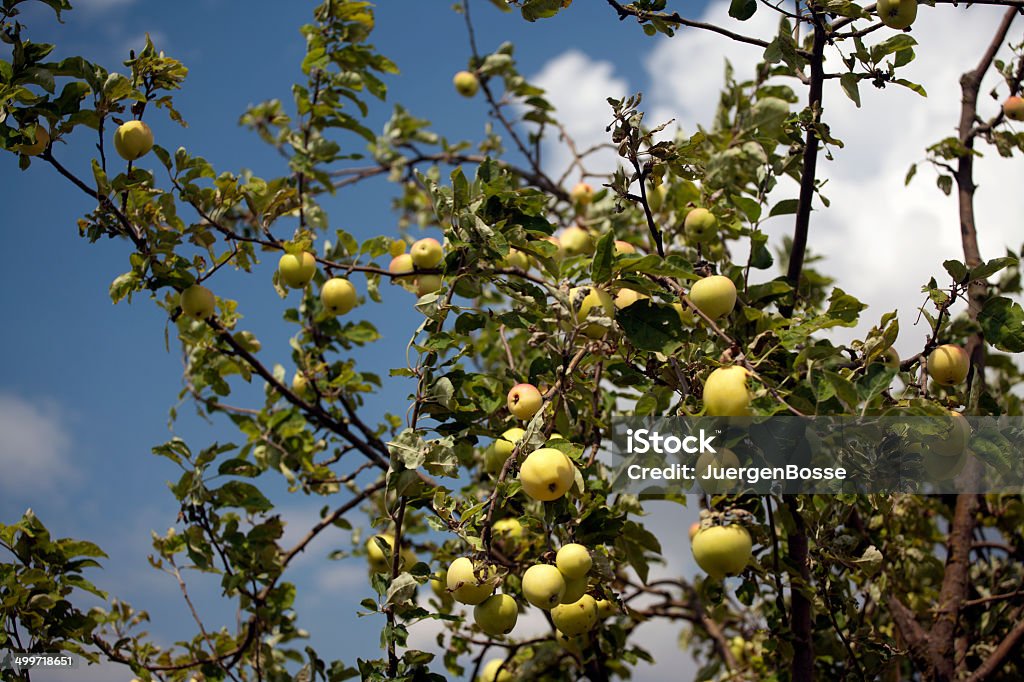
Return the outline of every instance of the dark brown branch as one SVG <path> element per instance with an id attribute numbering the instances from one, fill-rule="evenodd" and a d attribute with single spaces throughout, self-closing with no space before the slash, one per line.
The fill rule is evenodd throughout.
<path id="1" fill-rule="evenodd" d="M 812 682 L 814 678 L 813 616 L 812 603 L 805 591 L 811 584 L 809 556 L 809 544 L 806 525 L 795 497 L 787 494 L 784 499 L 794 523 L 794 531 L 787 536 L 788 551 L 790 562 L 798 568 L 800 585 L 794 586 L 791 581 L 790 595 L 792 632 L 794 655 L 792 665 L 792 681 L 797 682 Z"/>

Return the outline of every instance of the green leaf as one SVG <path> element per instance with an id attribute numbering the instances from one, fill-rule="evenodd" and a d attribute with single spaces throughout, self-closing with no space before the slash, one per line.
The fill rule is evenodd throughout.
<path id="1" fill-rule="evenodd" d="M 732 0 L 729 9 L 729 16 L 741 21 L 745 21 L 751 18 L 755 13 L 757 9 L 757 0 Z"/>
<path id="2" fill-rule="evenodd" d="M 614 258 L 614 233 L 609 231 L 600 238 L 596 246 L 596 249 L 591 269 L 591 275 L 595 283 L 603 283 L 609 281 L 613 275 L 612 266 Z"/>
<path id="3" fill-rule="evenodd" d="M 979 280 L 987 278 L 999 271 L 1018 263 L 1018 259 L 1013 257 L 999 257 L 991 260 L 970 270 L 970 280 Z"/>
<path id="4" fill-rule="evenodd" d="M 799 201 L 796 199 L 786 199 L 779 202 L 773 206 L 768 217 L 773 217 L 783 215 L 789 215 L 794 214 L 798 211 Z"/>
<path id="5" fill-rule="evenodd" d="M 667 355 L 672 354 L 680 344 L 682 331 L 678 313 L 670 307 L 653 304 L 646 298 L 616 312 L 616 319 L 624 331 L 631 344 L 638 349 L 661 352 Z"/>
<path id="6" fill-rule="evenodd" d="M 844 73 L 840 78 L 840 83 L 843 90 L 850 100 L 854 102 L 857 107 L 860 108 L 861 102 L 859 91 L 859 78 L 857 74 L 851 73 Z"/>
<path id="7" fill-rule="evenodd" d="M 955 282 L 960 283 L 967 282 L 969 273 L 966 267 L 962 262 L 955 260 L 949 260 L 942 262 L 945 269 Z"/>
<path id="8" fill-rule="evenodd" d="M 1004 297 L 996 297 L 987 301 L 979 315 L 978 320 L 987 342 L 996 348 L 1005 352 L 1015 353 L 1024 352 L 1024 310 L 1019 303 Z"/>

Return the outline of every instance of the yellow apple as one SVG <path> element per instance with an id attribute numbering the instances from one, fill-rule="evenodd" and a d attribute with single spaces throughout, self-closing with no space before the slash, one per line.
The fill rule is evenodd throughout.
<path id="1" fill-rule="evenodd" d="M 453 84 L 457 92 L 461 95 L 468 98 L 475 96 L 479 88 L 479 81 L 477 77 L 474 73 L 467 71 L 458 71 L 453 78 Z"/>
<path id="2" fill-rule="evenodd" d="M 1017 96 L 1009 96 L 1003 104 L 1003 111 L 1006 118 L 1016 121 L 1024 121 L 1024 98 Z"/>
<path id="3" fill-rule="evenodd" d="M 552 448 L 540 448 L 527 456 L 521 467 L 519 475 L 523 491 L 533 499 L 546 502 L 559 499 L 569 490 L 575 479 L 575 467 L 570 459 L 559 450 Z"/>
<path id="4" fill-rule="evenodd" d="M 447 591 L 447 569 L 439 569 L 430 577 L 430 586 L 435 595 L 443 602 L 448 602 L 452 601 L 452 597 Z"/>
<path id="5" fill-rule="evenodd" d="M 442 288 L 443 281 L 441 275 L 426 274 L 417 276 L 415 282 L 417 296 L 421 297 L 431 293 L 436 292 Z"/>
<path id="6" fill-rule="evenodd" d="M 713 578 L 720 579 L 727 575 L 734 575 L 742 572 L 751 556 L 752 540 L 748 531 L 741 526 L 735 524 L 727 526 L 714 526 L 700 530 L 693 539 L 691 546 L 693 555 L 698 565 Z"/>
<path id="7" fill-rule="evenodd" d="M 410 274 L 414 272 L 414 267 L 411 255 L 407 253 L 401 253 L 393 257 L 389 265 L 388 270 L 393 276 L 393 280 L 409 291 L 415 291 L 416 287 L 415 277 Z"/>
<path id="8" fill-rule="evenodd" d="M 547 564 L 536 564 L 529 567 L 523 575 L 521 583 L 524 596 L 531 604 L 543 609 L 550 609 L 560 604 L 566 588 L 564 577 L 555 566 Z"/>
<path id="9" fill-rule="evenodd" d="M 583 653 L 591 644 L 590 635 L 585 633 L 581 635 L 571 637 L 556 629 L 554 637 L 557 642 L 567 651 L 576 657 L 582 659 Z"/>
<path id="10" fill-rule="evenodd" d="M 882 356 L 884 364 L 888 367 L 899 369 L 900 365 L 900 358 L 898 353 L 894 347 L 889 347 Z"/>
<path id="11" fill-rule="evenodd" d="M 304 400 L 309 400 L 315 397 L 315 393 L 308 378 L 301 372 L 297 371 L 293 376 L 291 383 L 291 390 L 295 395 Z"/>
<path id="12" fill-rule="evenodd" d="M 942 385 L 953 385 L 961 383 L 966 379 L 970 365 L 968 356 L 965 350 L 956 344 L 947 344 L 935 348 L 929 355 L 927 361 L 927 370 L 935 382 Z"/>
<path id="13" fill-rule="evenodd" d="M 487 662 L 481 669 L 477 682 L 513 682 L 513 676 L 510 671 L 510 665 L 506 665 L 502 667 L 506 659 L 498 658 L 494 658 Z"/>
<path id="14" fill-rule="evenodd" d="M 737 468 L 741 465 L 738 458 L 732 450 L 719 447 L 715 453 L 707 452 L 701 453 L 695 464 L 695 472 L 700 486 L 706 493 L 714 495 L 732 491 L 737 487 L 736 479 L 704 478 L 705 474 L 709 468 L 713 467 L 717 469 Z"/>
<path id="15" fill-rule="evenodd" d="M 372 536 L 365 544 L 371 570 L 376 573 L 391 573 L 392 567 L 392 556 L 395 540 L 392 534 L 386 533 Z M 409 549 L 401 550 L 400 568 L 409 568 L 416 564 L 416 557 Z M 387 555 L 378 545 L 376 538 L 382 539 L 389 548 Z"/>
<path id="16" fill-rule="evenodd" d="M 216 301 L 214 294 L 208 289 L 200 285 L 195 284 L 188 287 L 181 292 L 179 299 L 180 306 L 185 314 L 197 320 L 204 320 L 214 316 Z"/>
<path id="17" fill-rule="evenodd" d="M 563 574 L 566 584 L 566 589 L 561 600 L 561 604 L 570 604 L 576 602 L 587 592 L 589 585 L 588 576 L 585 575 L 578 578 L 571 578 Z"/>
<path id="18" fill-rule="evenodd" d="M 587 205 L 592 201 L 594 193 L 592 186 L 585 182 L 578 182 L 570 192 L 570 198 L 572 202 L 581 205 Z"/>
<path id="19" fill-rule="evenodd" d="M 751 415 L 750 407 L 751 396 L 747 386 L 747 379 L 749 372 L 743 366 L 736 365 L 715 369 L 708 377 L 704 384 L 703 398 L 707 414 L 711 416 L 724 416 L 739 417 Z"/>
<path id="20" fill-rule="evenodd" d="M 522 438 L 526 434 L 523 429 L 516 427 L 507 430 L 486 449 L 484 455 L 485 456 L 484 467 L 485 471 L 492 474 L 496 474 L 500 472 L 505 462 L 513 451 L 515 446 Z"/>
<path id="21" fill-rule="evenodd" d="M 598 615 L 600 619 L 605 619 L 613 616 L 618 613 L 618 608 L 614 601 L 601 598 L 597 600 L 596 604 L 598 611 Z"/>
<path id="22" fill-rule="evenodd" d="M 560 604 L 551 608 L 551 618 L 556 628 L 569 637 L 580 635 L 590 631 L 598 624 L 598 611 L 596 601 L 591 595 L 583 595 L 578 601 L 568 604 Z"/>
<path id="23" fill-rule="evenodd" d="M 506 538 L 511 539 L 521 538 L 524 529 L 518 519 L 509 517 L 496 521 L 493 525 L 492 529 L 494 534 L 500 535 Z"/>
<path id="24" fill-rule="evenodd" d="M 605 317 L 614 318 L 615 305 L 610 294 L 602 289 L 593 286 L 573 287 L 569 293 L 569 300 L 576 324 L 584 324 L 589 316 L 593 313 L 601 314 Z M 586 324 L 583 328 L 583 333 L 588 337 L 594 339 L 602 338 L 606 333 L 608 328 L 598 322 Z"/>
<path id="25" fill-rule="evenodd" d="M 594 253 L 595 246 L 593 238 L 589 231 L 576 225 L 572 225 L 564 230 L 559 237 L 559 241 L 564 255 L 568 257 L 580 255 L 590 255 Z"/>
<path id="26" fill-rule="evenodd" d="M 357 302 L 357 294 L 355 288 L 350 281 L 344 278 L 334 277 L 325 282 L 321 290 L 321 300 L 327 312 L 333 315 L 344 315 L 353 309 Z"/>
<path id="27" fill-rule="evenodd" d="M 699 280 L 692 285 L 689 296 L 694 305 L 713 321 L 728 314 L 734 309 L 737 298 L 737 290 L 731 279 L 722 275 L 713 275 Z"/>
<path id="28" fill-rule="evenodd" d="M 640 300 L 651 298 L 647 295 L 628 288 L 620 288 L 614 299 L 615 308 L 622 309 L 626 308 Z"/>
<path id="29" fill-rule="evenodd" d="M 553 260 L 558 261 L 564 258 L 565 254 L 558 236 L 548 236 L 543 239 L 553 245 L 558 250 L 550 256 Z"/>
<path id="30" fill-rule="evenodd" d="M 518 616 L 518 606 L 514 598 L 506 594 L 495 594 L 474 607 L 474 619 L 476 624 L 487 634 L 495 637 L 509 634 L 515 627 Z"/>
<path id="31" fill-rule="evenodd" d="M 435 268 L 443 261 L 444 255 L 442 245 L 435 238 L 424 238 L 415 242 L 410 249 L 410 254 L 414 267 L 421 269 L 431 269 Z"/>
<path id="32" fill-rule="evenodd" d="M 672 306 L 676 311 L 679 317 L 681 323 L 685 326 L 692 326 L 697 323 L 693 311 L 689 307 L 685 307 L 682 303 L 673 303 Z"/>
<path id="33" fill-rule="evenodd" d="M 396 239 L 391 241 L 389 248 L 389 253 L 393 258 L 404 254 L 406 250 L 406 242 L 401 239 Z"/>
<path id="34" fill-rule="evenodd" d="M 910 27 L 914 22 L 917 16 L 918 4 L 917 0 L 878 0 L 876 9 L 881 22 L 891 28 L 903 30 Z"/>
<path id="35" fill-rule="evenodd" d="M 507 395 L 507 406 L 512 415 L 519 419 L 529 420 L 540 410 L 543 404 L 543 396 L 533 384 L 521 383 L 512 387 Z"/>
<path id="36" fill-rule="evenodd" d="M 614 252 L 616 256 L 619 256 L 629 254 L 636 254 L 637 252 L 635 247 L 631 243 L 621 240 L 615 240 L 614 245 Z"/>
<path id="37" fill-rule="evenodd" d="M 493 594 L 495 588 L 494 569 L 488 565 L 475 570 L 473 562 L 468 557 L 461 557 L 454 560 L 448 568 L 446 578 L 448 590 L 457 601 L 470 605 L 477 605 Z"/>
<path id="38" fill-rule="evenodd" d="M 152 149 L 154 142 L 153 132 L 145 122 L 133 120 L 120 125 L 114 135 L 114 145 L 117 152 L 122 158 L 128 161 L 133 161 L 145 155 Z"/>
<path id="39" fill-rule="evenodd" d="M 35 127 L 34 136 L 35 141 L 31 144 L 25 145 L 20 145 L 17 149 L 20 153 L 29 156 L 38 156 L 46 149 L 50 142 L 50 136 L 47 130 L 42 123 L 37 123 Z"/>
<path id="40" fill-rule="evenodd" d="M 586 576 L 592 565 L 592 558 L 588 549 L 583 545 L 576 543 L 570 543 L 561 547 L 556 554 L 556 567 L 568 578 L 578 579 Z"/>
<path id="41" fill-rule="evenodd" d="M 684 229 L 687 237 L 692 241 L 696 243 L 704 243 L 714 238 L 717 231 L 717 218 L 708 209 L 699 207 L 691 210 L 686 216 L 684 220 Z"/>
<path id="42" fill-rule="evenodd" d="M 528 257 L 526 254 L 516 249 L 513 248 L 509 250 L 508 255 L 500 262 L 500 266 L 506 268 L 514 268 L 524 270 L 528 270 L 530 265 Z"/>
<path id="43" fill-rule="evenodd" d="M 301 255 L 286 253 L 280 257 L 278 268 L 280 280 L 290 287 L 297 289 L 305 287 L 314 277 L 316 270 L 316 261 L 312 254 L 304 251 Z"/>
<path id="44" fill-rule="evenodd" d="M 962 455 L 967 448 L 972 430 L 970 423 L 963 415 L 955 411 L 950 411 L 951 421 L 951 429 L 943 435 L 930 440 L 928 444 L 931 452 L 943 456 L 952 457 Z"/>

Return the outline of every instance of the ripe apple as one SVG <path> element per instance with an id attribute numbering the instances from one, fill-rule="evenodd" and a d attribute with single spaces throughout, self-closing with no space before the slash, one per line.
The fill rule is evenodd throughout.
<path id="1" fill-rule="evenodd" d="M 635 247 L 631 243 L 621 240 L 614 240 L 614 255 L 619 256 L 629 254 L 636 254 L 637 252 Z"/>
<path id="2" fill-rule="evenodd" d="M 597 600 L 596 604 L 599 618 L 602 620 L 613 616 L 618 613 L 618 608 L 614 601 L 602 598 Z"/>
<path id="3" fill-rule="evenodd" d="M 614 299 L 614 304 L 617 309 L 622 309 L 626 308 L 640 300 L 651 298 L 647 295 L 628 288 L 620 288 Z"/>
<path id="4" fill-rule="evenodd" d="M 918 6 L 917 0 L 877 0 L 877 13 L 882 23 L 891 28 L 903 30 L 909 28 L 916 19 Z"/>
<path id="5" fill-rule="evenodd" d="M 46 149 L 50 142 L 50 136 L 45 126 L 41 123 L 37 123 L 35 127 L 34 136 L 34 142 L 27 145 L 20 145 L 17 150 L 22 154 L 29 156 L 38 156 Z"/>
<path id="6" fill-rule="evenodd" d="M 571 578 L 563 574 L 566 584 L 566 589 L 564 594 L 560 603 L 565 604 L 570 604 L 576 602 L 587 592 L 589 585 L 588 576 L 585 575 L 579 578 Z"/>
<path id="7" fill-rule="evenodd" d="M 591 640 L 589 634 L 585 634 L 571 637 L 556 629 L 554 637 L 557 642 L 568 652 L 579 659 L 583 659 L 583 652 L 591 646 Z"/>
<path id="8" fill-rule="evenodd" d="M 737 298 L 737 289 L 731 279 L 722 275 L 714 275 L 700 279 L 692 285 L 689 295 L 690 300 L 706 315 L 713 320 L 729 314 L 734 309 Z"/>
<path id="9" fill-rule="evenodd" d="M 578 601 L 568 604 L 560 604 L 551 608 L 551 618 L 556 628 L 566 635 L 571 637 L 583 634 L 590 631 L 598 624 L 598 611 L 596 601 L 591 595 L 583 595 Z"/>
<path id="10" fill-rule="evenodd" d="M 571 487 L 575 479 L 575 467 L 569 458 L 559 450 L 552 448 L 541 448 L 529 454 L 521 466 L 519 476 L 523 491 L 533 499 L 546 502 L 561 498 Z"/>
<path id="11" fill-rule="evenodd" d="M 440 569 L 432 574 L 430 580 L 430 585 L 433 592 L 442 602 L 447 601 L 451 601 L 451 596 L 447 591 L 447 569 Z"/>
<path id="12" fill-rule="evenodd" d="M 691 542 L 695 536 L 699 531 L 701 527 L 701 523 L 698 521 L 692 523 L 689 528 L 688 534 Z"/>
<path id="13" fill-rule="evenodd" d="M 518 519 L 510 517 L 496 521 L 492 527 L 493 533 L 509 539 L 513 539 L 520 538 L 523 533 L 523 528 Z"/>
<path id="14" fill-rule="evenodd" d="M 970 423 L 960 412 L 950 411 L 951 421 L 951 429 L 943 436 L 939 436 L 929 441 L 930 451 L 940 456 L 954 457 L 962 455 L 967 448 L 972 430 Z"/>
<path id="15" fill-rule="evenodd" d="M 679 317 L 681 323 L 685 326 L 693 326 L 696 322 L 695 316 L 692 310 L 688 307 L 684 307 L 682 303 L 673 303 L 672 306 L 676 311 Z"/>
<path id="16" fill-rule="evenodd" d="M 889 347 L 882 356 L 884 364 L 888 367 L 899 369 L 900 363 L 900 358 L 898 353 L 894 347 Z"/>
<path id="17" fill-rule="evenodd" d="M 297 371 L 293 376 L 291 383 L 291 389 L 294 394 L 300 398 L 305 400 L 309 400 L 315 397 L 315 393 L 308 378 L 301 372 Z"/>
<path id="18" fill-rule="evenodd" d="M 114 135 L 114 145 L 117 152 L 122 158 L 128 161 L 133 161 L 145 155 L 152 149 L 154 142 L 153 132 L 145 122 L 133 120 L 120 125 Z"/>
<path id="19" fill-rule="evenodd" d="M 725 493 L 734 490 L 737 486 L 737 481 L 732 479 L 728 480 L 714 478 L 704 479 L 705 473 L 711 466 L 717 469 L 732 468 L 737 468 L 741 465 L 738 458 L 732 450 L 719 447 L 716 452 L 704 452 L 698 458 L 695 464 L 695 472 L 700 486 L 707 493 L 712 495 Z"/>
<path id="20" fill-rule="evenodd" d="M 751 415 L 750 407 L 751 396 L 747 386 L 748 371 L 744 367 L 736 365 L 716 369 L 709 375 L 704 385 L 703 398 L 707 414 L 711 416 L 724 416 L 739 417 Z"/>
<path id="21" fill-rule="evenodd" d="M 467 71 L 458 71 L 453 78 L 453 83 L 456 90 L 460 95 L 469 98 L 475 96 L 479 88 L 479 81 L 477 77 L 474 73 Z"/>
<path id="22" fill-rule="evenodd" d="M 410 256 L 415 267 L 421 269 L 431 269 L 435 268 L 443 261 L 444 255 L 442 245 L 435 238 L 424 238 L 415 242 L 410 249 Z"/>
<path id="23" fill-rule="evenodd" d="M 528 256 L 524 253 L 516 249 L 510 249 L 508 254 L 500 263 L 501 267 L 508 268 L 515 268 L 523 270 L 528 270 L 530 265 Z"/>
<path id="24" fill-rule="evenodd" d="M 325 282 L 321 291 L 321 300 L 327 312 L 333 315 L 344 315 L 353 309 L 357 302 L 357 294 L 355 288 L 350 281 L 344 278 L 334 277 Z"/>
<path id="25" fill-rule="evenodd" d="M 417 277 L 415 281 L 416 294 L 421 297 L 436 292 L 441 289 L 443 282 L 441 275 L 424 274 Z"/>
<path id="26" fill-rule="evenodd" d="M 543 404 L 543 398 L 540 392 L 533 384 L 521 383 L 514 386 L 507 395 L 507 406 L 512 415 L 519 419 L 529 420 L 540 410 Z"/>
<path id="27" fill-rule="evenodd" d="M 590 255 L 594 253 L 595 247 L 593 238 L 589 231 L 576 225 L 572 225 L 564 230 L 559 237 L 561 248 L 565 256 L 570 257 L 580 255 Z"/>
<path id="28" fill-rule="evenodd" d="M 482 668 L 476 682 L 513 682 L 513 676 L 509 670 L 511 666 L 509 665 L 502 667 L 505 662 L 504 658 L 494 658 L 487 662 Z"/>
<path id="29" fill-rule="evenodd" d="M 594 193 L 592 186 L 585 182 L 578 182 L 570 192 L 570 198 L 573 203 L 583 206 L 587 205 L 592 201 Z"/>
<path id="30" fill-rule="evenodd" d="M 564 577 L 555 566 L 548 564 L 536 564 L 529 567 L 523 575 L 521 583 L 524 596 L 530 603 L 539 608 L 547 610 L 559 605 L 566 589 Z"/>
<path id="31" fill-rule="evenodd" d="M 714 526 L 700 530 L 694 538 L 691 547 L 693 555 L 698 565 L 712 578 L 720 579 L 727 575 L 734 575 L 743 571 L 751 555 L 752 540 L 748 531 L 741 526 L 734 524 L 727 526 Z"/>
<path id="32" fill-rule="evenodd" d="M 556 567 L 568 578 L 578 579 L 586 576 L 592 565 L 592 558 L 586 546 L 576 543 L 569 543 L 560 548 L 556 555 Z"/>
<path id="33" fill-rule="evenodd" d="M 507 430 L 486 449 L 484 455 L 484 468 L 486 472 L 493 474 L 498 474 L 501 470 L 505 462 L 514 450 L 515 444 L 519 442 L 525 434 L 525 430 L 515 427 Z"/>
<path id="34" fill-rule="evenodd" d="M 393 258 L 403 254 L 406 252 L 406 242 L 401 239 L 396 239 L 391 241 L 389 248 L 389 253 Z"/>
<path id="35" fill-rule="evenodd" d="M 684 229 L 687 236 L 690 240 L 696 243 L 704 243 L 713 239 L 717 231 L 717 219 L 713 213 L 705 208 L 693 208 L 686 216 L 684 220 Z"/>
<path id="36" fill-rule="evenodd" d="M 392 258 L 388 268 L 389 272 L 393 275 L 393 280 L 409 291 L 416 291 L 416 286 L 415 277 L 407 273 L 413 273 L 414 269 L 412 258 L 410 254 L 406 253 L 400 253 Z"/>
<path id="37" fill-rule="evenodd" d="M 448 590 L 457 601 L 470 605 L 478 605 L 493 594 L 495 588 L 494 571 L 491 566 L 484 566 L 479 571 L 475 571 L 473 562 L 467 557 L 461 557 L 454 560 L 448 568 L 446 577 Z"/>
<path id="38" fill-rule="evenodd" d="M 1024 121 L 1024 98 L 1017 96 L 1009 96 L 1003 104 L 1003 111 L 1006 118 L 1016 121 Z"/>
<path id="39" fill-rule="evenodd" d="M 604 317 L 613 318 L 615 309 L 614 302 L 610 294 L 602 289 L 591 286 L 573 287 L 569 293 L 569 300 L 576 324 L 584 324 L 592 312 L 601 313 Z M 588 337 L 594 339 L 602 338 L 609 328 L 599 323 L 595 322 L 586 325 L 583 329 L 583 333 Z"/>
<path id="40" fill-rule="evenodd" d="M 961 383 L 966 379 L 970 365 L 968 356 L 965 350 L 956 344 L 945 344 L 934 349 L 929 355 L 927 361 L 927 366 L 929 373 L 935 382 L 942 385 L 953 385 Z"/>
<path id="41" fill-rule="evenodd" d="M 280 278 L 287 286 L 297 289 L 305 287 L 312 279 L 316 271 L 316 261 L 312 254 L 304 251 L 300 256 L 288 253 L 283 254 L 280 258 L 278 269 Z"/>
<path id="42" fill-rule="evenodd" d="M 474 619 L 477 625 L 487 634 L 495 637 L 509 634 L 515 626 L 518 618 L 518 606 L 514 598 L 506 594 L 496 594 L 489 597 L 474 608 Z"/>
<path id="43" fill-rule="evenodd" d="M 214 294 L 209 289 L 197 284 L 188 287 L 181 292 L 179 299 L 180 306 L 185 314 L 197 320 L 204 320 L 214 316 L 216 301 Z"/>
<path id="44" fill-rule="evenodd" d="M 376 573 L 390 573 L 392 569 L 392 554 L 395 540 L 393 535 L 386 533 L 372 536 L 365 544 L 367 551 L 367 555 L 371 570 Z M 408 568 L 416 563 L 416 556 L 407 549 L 401 552 L 400 567 Z M 382 539 L 390 549 L 386 555 L 376 542 L 376 538 Z"/>

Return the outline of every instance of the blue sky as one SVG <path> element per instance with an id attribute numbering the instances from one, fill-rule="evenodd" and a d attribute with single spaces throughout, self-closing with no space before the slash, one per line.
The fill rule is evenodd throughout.
<path id="1" fill-rule="evenodd" d="M 177 509 L 164 483 L 179 474 L 149 450 L 169 438 L 168 411 L 181 387 L 181 360 L 175 348 L 164 351 L 165 313 L 144 298 L 114 307 L 107 296 L 108 283 L 127 268 L 128 245 L 110 240 L 91 245 L 77 236 L 76 219 L 91 208 L 89 201 L 42 163 L 20 173 L 14 156 L 0 157 L 0 226 L 7 256 L 0 272 L 0 304 L 5 328 L 0 337 L 0 520 L 11 522 L 31 506 L 57 535 L 95 540 L 112 555 L 105 572 L 93 576 L 102 587 L 153 614 L 152 635 L 164 643 L 193 631 L 173 579 L 148 567 L 149 533 L 172 525 Z M 818 218 L 811 247 L 826 253 L 842 287 L 872 304 L 872 319 L 898 308 L 904 332 L 896 346 L 905 355 L 916 351 L 924 332 L 913 324 L 921 283 L 941 274 L 941 260 L 959 255 L 953 203 L 935 190 L 929 175 L 904 191 L 901 180 L 909 163 L 920 159 L 926 145 L 949 133 L 956 118 L 956 76 L 974 62 L 999 15 L 980 7 L 968 11 L 924 8 L 915 35 L 922 44 L 913 75 L 929 89 L 928 101 L 905 91 L 863 92 L 864 107 L 857 110 L 833 89 L 825 93 L 834 132 L 849 143 L 825 169 L 833 209 Z M 191 71 L 176 104 L 190 125 L 182 130 L 153 110 L 146 114 L 161 145 L 203 155 L 222 171 L 249 168 L 265 178 L 283 172 L 276 154 L 236 124 L 247 104 L 288 96 L 304 49 L 298 26 L 307 20 L 312 3 L 250 2 L 207 0 L 185 3 L 95 0 L 81 3 L 59 27 L 48 10 L 25 12 L 33 39 L 59 43 L 58 55 L 81 54 L 114 70 L 148 30 L 159 48 L 184 61 Z M 652 122 L 674 118 L 685 131 L 710 118 L 726 57 L 743 73 L 759 58 L 758 49 L 732 45 L 718 36 L 683 31 L 676 39 L 648 39 L 634 26 L 620 23 L 605 2 L 580 0 L 558 19 L 530 25 L 479 0 L 472 4 L 482 51 L 512 39 L 522 72 L 543 83 L 581 144 L 603 140 L 607 97 L 645 90 Z M 374 43 L 401 67 L 386 104 L 372 108 L 373 129 L 398 101 L 451 137 L 477 136 L 486 121 L 483 101 L 458 98 L 451 89 L 451 74 L 465 66 L 470 51 L 461 19 L 446 2 L 387 0 L 379 2 Z M 310 549 L 297 566 L 300 623 L 332 659 L 371 655 L 377 646 L 376 625 L 345 617 L 368 591 L 361 560 L 328 566 L 322 555 L 347 543 L 341 533 Z M 983 255 L 1001 256 L 1003 243 L 1020 248 L 1019 219 L 1024 203 L 1021 163 L 990 160 L 979 166 Z M 287 329 L 276 324 L 285 306 L 272 291 L 269 268 L 249 278 L 217 278 L 218 292 L 242 301 L 246 327 L 262 337 L 264 359 L 290 368 Z M 383 343 L 365 356 L 368 367 L 386 376 L 388 367 L 403 364 L 404 346 L 419 320 L 407 293 L 385 286 L 385 303 L 360 309 L 383 331 Z M 362 237 L 395 231 L 385 182 L 341 194 L 326 206 L 332 222 Z M 678 507 L 654 508 L 651 523 L 662 530 L 670 560 L 665 572 L 690 570 L 686 543 L 671 534 L 681 525 Z M 184 416 L 173 429 L 196 448 L 235 437 L 231 430 Z M 677 626 L 642 633 L 665 669 L 687 662 L 675 649 Z M 93 143 L 82 132 L 55 153 L 72 168 L 86 169 Z M 233 615 L 217 605 L 216 590 L 198 580 L 195 589 L 213 625 L 231 624 Z M 278 497 L 289 519 L 312 522 L 321 501 Z M 373 415 L 405 400 L 406 386 L 393 382 L 368 405 Z M 728 24 L 723 3 L 685 2 L 687 12 Z M 762 12 L 743 32 L 770 36 L 774 21 Z M 545 154 L 554 169 L 565 157 L 553 146 Z M 74 679 L 116 680 L 108 670 L 87 678 L 78 670 Z M 776 240 L 789 228 L 780 222 L 771 233 Z M 657 670 L 646 670 L 639 679 L 659 679 Z"/>

